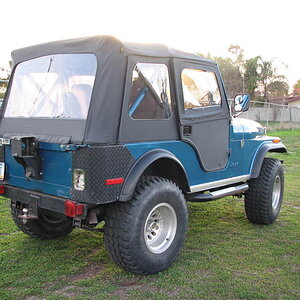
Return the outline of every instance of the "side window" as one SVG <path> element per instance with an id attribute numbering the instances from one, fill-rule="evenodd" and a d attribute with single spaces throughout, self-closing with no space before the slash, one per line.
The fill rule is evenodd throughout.
<path id="1" fill-rule="evenodd" d="M 181 77 L 183 89 L 184 103 L 184 109 L 194 109 L 202 107 L 215 106 L 221 105 L 221 99 L 220 92 L 215 74 L 212 72 L 196 69 L 188 68 L 184 68 L 181 74 Z"/>
<path id="2" fill-rule="evenodd" d="M 171 117 L 172 111 L 169 80 L 168 69 L 165 64 L 153 63 L 138 63 L 134 68 L 132 76 L 132 81 L 131 96 L 129 104 L 129 116 L 133 119 L 167 119 Z"/>

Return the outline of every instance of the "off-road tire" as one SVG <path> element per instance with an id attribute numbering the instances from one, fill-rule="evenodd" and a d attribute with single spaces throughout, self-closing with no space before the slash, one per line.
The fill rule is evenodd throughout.
<path id="1" fill-rule="evenodd" d="M 28 235 L 34 238 L 39 239 L 53 239 L 64 236 L 70 233 L 73 229 L 73 223 L 72 218 L 55 218 L 45 215 L 40 214 L 36 220 L 28 220 L 25 224 L 22 219 L 18 218 L 18 209 L 12 206 L 11 211 L 12 217 L 14 221 L 18 228 Z"/>
<path id="2" fill-rule="evenodd" d="M 169 267 L 178 255 L 184 241 L 186 233 L 188 216 L 185 198 L 177 185 L 169 180 L 163 178 L 151 176 L 143 176 L 137 186 L 133 198 L 127 202 L 117 202 L 110 205 L 106 211 L 104 233 L 105 244 L 109 255 L 119 266 L 128 271 L 133 273 L 147 275 L 157 273 Z M 157 236 L 153 238 L 153 242 L 158 242 L 158 248 L 152 247 L 152 237 L 153 231 L 147 235 L 147 230 L 150 225 L 158 230 Z M 163 236 L 164 229 L 168 227 L 168 225 L 163 225 L 162 219 L 169 225 L 173 237 L 169 238 Z M 152 216 L 155 220 L 157 210 L 161 219 L 152 221 Z M 173 225 L 176 217 L 177 226 Z"/>
<path id="3" fill-rule="evenodd" d="M 281 163 L 278 159 L 270 158 L 264 158 L 260 173 L 258 178 L 251 179 L 248 183 L 249 185 L 249 190 L 246 191 L 245 196 L 245 209 L 248 220 L 253 223 L 258 224 L 262 224 L 266 225 L 271 224 L 275 221 L 279 214 L 283 198 L 284 184 L 284 173 L 283 168 Z"/>

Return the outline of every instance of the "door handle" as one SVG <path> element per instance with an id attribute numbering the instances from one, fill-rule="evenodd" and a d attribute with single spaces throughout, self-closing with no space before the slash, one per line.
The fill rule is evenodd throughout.
<path id="1" fill-rule="evenodd" d="M 192 133 L 192 126 L 186 125 L 184 126 L 183 127 L 183 135 L 186 136 L 190 136 Z"/>

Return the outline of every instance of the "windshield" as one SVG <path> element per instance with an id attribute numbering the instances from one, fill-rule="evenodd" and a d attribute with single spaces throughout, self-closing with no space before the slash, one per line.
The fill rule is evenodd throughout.
<path id="1" fill-rule="evenodd" d="M 91 98 L 97 66 L 97 62 L 96 57 L 92 54 L 58 54 L 54 55 L 49 55 L 23 62 L 16 67 L 4 117 L 45 118 L 80 119 L 86 119 Z"/>

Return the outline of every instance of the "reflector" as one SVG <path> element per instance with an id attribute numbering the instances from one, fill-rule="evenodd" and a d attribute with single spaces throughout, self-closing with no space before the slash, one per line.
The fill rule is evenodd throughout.
<path id="1" fill-rule="evenodd" d="M 276 143 L 278 143 L 282 140 L 278 139 L 275 139 L 271 142 Z"/>
<path id="2" fill-rule="evenodd" d="M 115 178 L 113 179 L 107 179 L 105 182 L 106 186 L 107 185 L 122 184 L 124 182 L 124 178 Z"/>

